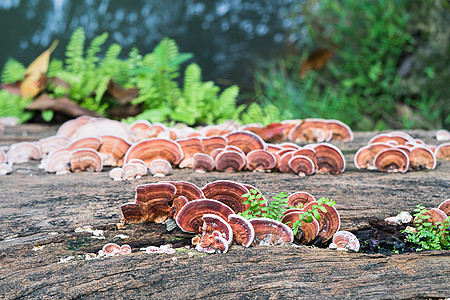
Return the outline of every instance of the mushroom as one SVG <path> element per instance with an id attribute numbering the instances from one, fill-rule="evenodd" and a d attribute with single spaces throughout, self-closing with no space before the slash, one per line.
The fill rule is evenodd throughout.
<path id="1" fill-rule="evenodd" d="M 295 173 L 301 176 L 308 176 L 313 174 L 315 170 L 315 166 L 313 161 L 308 157 L 303 155 L 295 155 L 297 156 L 292 155 L 291 159 L 288 161 L 288 165 L 291 170 Z"/>
<path id="2" fill-rule="evenodd" d="M 256 245 L 276 245 L 281 244 L 287 242 L 292 242 L 294 238 L 293 233 L 290 227 L 278 221 L 272 219 L 266 218 L 256 218 L 250 220 L 255 232 L 254 242 L 251 244 Z"/>
<path id="3" fill-rule="evenodd" d="M 437 160 L 433 152 L 427 148 L 423 146 L 416 146 L 412 148 L 411 149 L 409 154 L 410 168 L 411 169 L 416 170 L 425 169 L 434 170 L 436 166 Z"/>
<path id="4" fill-rule="evenodd" d="M 99 153 L 92 149 L 85 148 L 81 148 L 76 150 L 71 153 L 70 164 L 71 171 L 75 172 L 84 171 L 88 171 L 101 172 L 103 165 L 102 159 Z"/>
<path id="5" fill-rule="evenodd" d="M 439 141 L 446 141 L 450 140 L 450 132 L 448 130 L 442 129 L 437 131 L 436 132 L 436 139 Z"/>
<path id="6" fill-rule="evenodd" d="M 246 159 L 244 155 L 236 151 L 230 151 L 224 150 L 217 155 L 215 159 L 215 164 L 216 170 L 220 171 L 229 172 L 236 172 L 241 170 L 245 167 L 246 163 Z"/>
<path id="7" fill-rule="evenodd" d="M 40 147 L 43 157 L 45 157 L 50 153 L 54 152 L 56 150 L 61 149 L 67 147 L 70 143 L 70 139 L 65 137 L 57 136 L 51 136 L 46 138 L 39 140 L 39 143 Z"/>
<path id="8" fill-rule="evenodd" d="M 285 152 L 282 156 L 281 154 L 280 160 L 279 171 L 285 173 L 293 173 L 294 171 L 290 168 L 289 163 L 289 162 L 293 155 L 294 151 L 290 151 L 286 153 Z"/>
<path id="9" fill-rule="evenodd" d="M 230 246 L 233 240 L 233 231 L 227 221 L 226 221 L 221 217 L 215 214 L 204 214 L 202 217 L 203 223 L 201 231 L 202 231 L 202 235 L 209 235 L 213 233 L 214 231 L 218 231 L 222 237 L 224 237 L 227 242 Z"/>
<path id="10" fill-rule="evenodd" d="M 275 154 L 279 151 L 283 149 L 283 147 L 277 145 L 271 144 L 267 144 L 267 151 L 271 152 L 271 153 Z"/>
<path id="11" fill-rule="evenodd" d="M 75 139 L 86 137 L 90 137 L 94 136 L 96 137 L 108 135 L 116 136 L 121 138 L 130 143 L 134 142 L 135 138 L 126 125 L 120 122 L 108 119 L 100 118 L 93 118 L 88 120 L 88 122 L 80 127 L 73 133 L 72 137 Z"/>
<path id="12" fill-rule="evenodd" d="M 317 164 L 315 156 L 315 150 L 311 148 L 304 148 L 296 150 L 295 150 L 292 155 L 295 156 L 302 155 L 307 157 L 312 161 L 314 162 L 314 166 L 317 167 Z"/>
<path id="13" fill-rule="evenodd" d="M 134 134 L 138 142 L 139 141 L 140 141 L 151 138 L 153 135 L 153 127 L 151 123 L 146 120 L 137 120 L 128 126 L 129 130 Z"/>
<path id="14" fill-rule="evenodd" d="M 60 126 L 57 131 L 56 136 L 67 137 L 72 137 L 75 132 L 82 126 L 86 124 L 93 117 L 87 116 L 80 116 L 76 118 L 68 121 L 67 121 Z"/>
<path id="15" fill-rule="evenodd" d="M 430 223 L 434 226 L 436 226 L 443 223 L 448 217 L 446 213 L 442 210 L 438 208 L 433 208 L 423 213 L 419 216 L 415 217 L 413 223 L 417 225 L 418 225 L 424 221 L 421 220 L 425 220 L 424 222 Z M 422 217 L 425 216 L 429 216 L 428 218 L 424 219 Z"/>
<path id="16" fill-rule="evenodd" d="M 99 255 L 109 256 L 113 256 L 122 255 L 131 254 L 132 251 L 130 246 L 126 244 L 120 246 L 114 243 L 109 243 L 105 245 L 104 245 L 102 249 L 102 250 L 99 251 Z"/>
<path id="17" fill-rule="evenodd" d="M 145 162 L 139 159 L 132 159 L 128 162 L 135 165 L 137 170 L 136 177 L 137 178 L 141 178 L 142 176 L 146 176 L 148 172 L 147 166 L 146 166 Z"/>
<path id="18" fill-rule="evenodd" d="M 276 167 L 277 160 L 276 159 L 275 155 L 270 152 L 266 150 L 256 149 L 258 150 L 253 150 L 248 153 L 247 156 L 247 167 L 249 170 L 261 172 L 269 172 Z"/>
<path id="19" fill-rule="evenodd" d="M 5 163 L 6 161 L 6 154 L 2 148 L 0 148 L 0 163 Z"/>
<path id="20" fill-rule="evenodd" d="M 285 142 L 278 145 L 284 149 L 298 150 L 302 148 L 298 145 L 294 143 L 290 142 Z"/>
<path id="21" fill-rule="evenodd" d="M 390 148 L 383 150 L 376 155 L 374 159 L 373 165 L 379 170 L 385 172 L 399 172 L 404 173 L 408 170 L 409 166 L 409 156 L 402 150 L 394 148 Z"/>
<path id="22" fill-rule="evenodd" d="M 185 232 L 194 233 L 200 233 L 203 223 L 202 219 L 203 215 L 208 214 L 215 214 L 223 219 L 227 220 L 229 215 L 235 213 L 230 207 L 223 203 L 219 201 L 211 199 L 200 199 L 191 201 L 185 204 L 179 212 L 176 218 L 177 225 Z"/>
<path id="23" fill-rule="evenodd" d="M 224 238 L 216 231 L 212 233 L 214 234 L 209 235 L 205 235 L 199 242 L 196 246 L 196 250 L 200 252 L 211 253 L 225 253 L 229 250 L 229 245 L 225 238 Z"/>
<path id="24" fill-rule="evenodd" d="M 226 137 L 228 140 L 228 145 L 231 145 L 239 147 L 246 154 L 253 150 L 260 149 L 266 150 L 267 146 L 265 142 L 256 134 L 246 131 L 240 131 L 238 132 L 229 133 Z"/>
<path id="25" fill-rule="evenodd" d="M 326 128 L 332 132 L 332 140 L 340 140 L 345 142 L 352 141 L 353 141 L 354 137 L 353 133 L 350 127 L 346 124 L 338 120 L 326 120 Z"/>
<path id="26" fill-rule="evenodd" d="M 11 173 L 12 171 L 12 165 L 8 163 L 4 162 L 2 163 L 0 163 L 0 175 L 6 175 Z"/>
<path id="27" fill-rule="evenodd" d="M 312 222 L 301 221 L 301 226 L 298 226 L 298 231 L 296 237 L 299 240 L 300 244 L 308 244 L 312 242 L 317 236 L 319 231 L 319 224 L 317 220 L 313 218 Z M 300 220 L 300 215 L 302 215 L 306 212 L 294 211 L 289 213 L 285 214 L 281 221 L 283 223 L 287 225 L 291 228 L 293 228 L 295 223 Z"/>
<path id="28" fill-rule="evenodd" d="M 438 209 L 442 210 L 447 216 L 450 216 L 450 199 L 448 199 L 444 201 L 438 206 Z"/>
<path id="29" fill-rule="evenodd" d="M 189 202 L 187 198 L 183 196 L 179 196 L 179 197 L 174 198 L 172 206 L 173 213 L 173 217 L 176 218 L 179 212 L 182 208 L 183 206 Z"/>
<path id="30" fill-rule="evenodd" d="M 156 122 L 152 124 L 152 137 L 156 137 L 166 139 L 170 139 L 171 137 L 170 131 L 167 127 L 167 126 L 162 123 Z"/>
<path id="31" fill-rule="evenodd" d="M 402 145 L 406 143 L 407 142 L 414 142 L 414 140 L 409 134 L 402 132 L 397 131 L 395 132 L 387 133 L 383 133 L 375 136 L 370 140 L 368 144 L 371 144 L 379 142 L 387 142 L 393 140 L 397 142 L 398 144 Z"/>
<path id="32" fill-rule="evenodd" d="M 246 129 L 258 135 L 266 142 L 278 143 L 286 140 L 288 136 L 288 134 L 291 128 L 295 126 L 295 124 L 291 123 L 272 123 L 262 128 L 254 127 L 248 128 Z"/>
<path id="33" fill-rule="evenodd" d="M 169 161 L 168 161 L 164 159 L 156 159 L 152 160 L 149 166 L 149 172 L 155 177 L 164 177 L 168 175 L 172 174 L 172 166 Z"/>
<path id="34" fill-rule="evenodd" d="M 204 196 L 208 199 L 214 199 L 224 203 L 233 209 L 237 213 L 243 212 L 250 205 L 244 205 L 243 203 L 247 198 L 241 196 L 250 192 L 244 185 L 232 181 L 224 180 L 218 180 L 213 182 L 206 184 L 202 189 Z"/>
<path id="35" fill-rule="evenodd" d="M 186 197 L 187 201 L 191 201 L 199 199 L 205 199 L 203 192 L 199 187 L 192 183 L 187 181 L 176 181 L 174 182 L 170 181 L 166 181 L 176 187 L 176 192 L 174 196 L 176 198 L 182 196 Z M 162 183 L 166 183 L 167 182 L 162 182 Z"/>
<path id="36" fill-rule="evenodd" d="M 228 222 L 232 229 L 235 241 L 245 247 L 249 247 L 253 242 L 255 235 L 255 231 L 252 224 L 245 218 L 239 215 L 235 214 L 230 214 L 228 217 Z"/>
<path id="37" fill-rule="evenodd" d="M 11 164 L 15 164 L 24 163 L 30 160 L 30 159 L 37 160 L 41 158 L 42 154 L 38 144 L 30 142 L 23 142 L 17 143 L 11 145 L 9 150 L 6 154 L 6 161 Z"/>
<path id="38" fill-rule="evenodd" d="M 123 139 L 119 137 L 113 136 L 101 136 L 102 143 L 98 151 L 102 157 L 105 166 L 120 166 L 120 161 L 125 155 L 128 150 L 131 146 L 128 142 Z"/>
<path id="39" fill-rule="evenodd" d="M 317 220 L 319 224 L 319 230 L 318 237 L 323 244 L 330 239 L 340 228 L 341 221 L 340 216 L 337 210 L 334 206 L 329 206 L 325 204 L 320 205 L 325 208 L 327 212 L 325 212 L 320 209 L 317 210 L 321 218 Z M 308 207 L 312 202 L 307 205 Z M 306 211 L 306 208 L 303 209 Z"/>
<path id="40" fill-rule="evenodd" d="M 72 151 L 77 150 L 75 149 L 87 148 L 92 149 L 96 151 L 98 151 L 102 143 L 101 139 L 97 137 L 84 137 L 82 138 L 76 139 L 71 142 L 66 148 L 67 150 Z"/>
<path id="41" fill-rule="evenodd" d="M 124 170 L 120 167 L 116 167 L 116 168 L 111 169 L 109 173 L 109 177 L 115 181 L 122 181 L 123 171 Z"/>
<path id="42" fill-rule="evenodd" d="M 149 168 L 151 161 L 157 159 L 164 159 L 171 163 L 175 165 L 179 164 L 183 157 L 183 154 L 180 146 L 175 142 L 171 140 L 167 139 L 155 138 L 144 140 L 137 143 L 130 147 L 127 152 L 124 159 L 125 163 L 134 158 L 142 159 L 146 164 Z"/>
<path id="43" fill-rule="evenodd" d="M 444 143 L 437 146 L 434 152 L 437 159 L 450 160 L 450 143 Z"/>
<path id="44" fill-rule="evenodd" d="M 127 163 L 123 165 L 122 170 L 122 179 L 125 180 L 132 180 L 135 178 L 136 178 L 138 170 L 137 169 L 137 164 L 131 163 Z"/>
<path id="45" fill-rule="evenodd" d="M 190 138 L 178 140 L 177 141 L 181 148 L 184 156 L 183 160 L 179 163 L 178 167 L 183 168 L 187 167 L 192 168 L 193 166 L 193 156 L 197 153 L 201 153 L 203 152 L 202 147 L 202 139 L 198 138 L 193 137 L 195 138 Z"/>
<path id="46" fill-rule="evenodd" d="M 325 120 L 321 119 L 306 119 L 304 122 L 296 125 L 291 129 L 288 136 L 290 141 L 297 143 L 312 142 L 323 142 L 331 140 L 333 136 L 333 132 L 327 128 L 327 124 Z"/>
<path id="47" fill-rule="evenodd" d="M 193 157 L 193 168 L 195 172 L 200 173 L 204 173 L 209 172 L 213 170 L 215 166 L 215 162 L 213 158 L 207 154 L 203 153 L 195 153 Z"/>
<path id="48" fill-rule="evenodd" d="M 70 162 L 72 153 L 69 151 L 64 149 L 60 149 L 53 152 L 47 157 L 45 166 L 44 167 L 45 171 L 49 172 L 51 173 L 56 172 L 57 175 L 70 173 Z"/>
<path id="49" fill-rule="evenodd" d="M 344 156 L 339 148 L 331 144 L 325 143 L 321 143 L 323 144 L 318 144 L 314 146 L 315 154 L 316 159 L 319 173 L 323 173 L 338 174 L 344 172 L 346 165 Z"/>
<path id="50" fill-rule="evenodd" d="M 202 148 L 204 153 L 210 155 L 213 150 L 220 148 L 224 148 L 228 145 L 228 141 L 225 137 L 221 136 L 213 136 L 211 137 L 207 137 L 202 139 Z"/>
<path id="51" fill-rule="evenodd" d="M 332 243 L 336 245 L 338 250 L 342 249 L 347 251 L 350 250 L 357 252 L 358 252 L 360 248 L 360 244 L 358 239 L 357 238 L 353 233 L 346 231 L 339 231 L 334 234 L 332 241 Z"/>
<path id="52" fill-rule="evenodd" d="M 216 158 L 218 154 L 219 154 L 224 151 L 225 151 L 225 148 L 216 148 L 218 149 L 214 149 L 210 154 L 210 157 L 215 161 Z"/>
<path id="53" fill-rule="evenodd" d="M 301 191 L 290 194 L 287 200 L 287 205 L 291 207 L 297 207 L 302 208 L 307 204 L 311 202 L 316 201 L 314 197 L 310 193 Z"/>

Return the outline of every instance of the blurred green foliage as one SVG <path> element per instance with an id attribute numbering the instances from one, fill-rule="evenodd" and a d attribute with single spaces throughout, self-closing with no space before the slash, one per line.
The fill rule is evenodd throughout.
<path id="1" fill-rule="evenodd" d="M 5 116 L 17 117 L 21 123 L 28 120 L 33 117 L 33 112 L 26 112 L 25 109 L 32 101 L 29 99 L 25 99 L 17 95 L 12 94 L 5 90 L 0 90 L 0 117 L 7 117 Z"/>
<path id="2" fill-rule="evenodd" d="M 380 130 L 390 128 L 430 128 L 448 127 L 450 123 L 448 99 L 450 95 L 442 90 L 449 85 L 442 81 L 440 86 L 423 84 L 419 90 L 408 89 L 403 82 L 414 71 L 408 64 L 413 58 L 417 63 L 421 58 L 417 56 L 420 45 L 418 37 L 419 31 L 424 40 L 431 39 L 430 27 L 424 26 L 418 28 L 414 24 L 434 11 L 429 5 L 444 4 L 443 0 L 416 2 L 405 0 L 388 1 L 380 0 L 343 0 L 335 1 L 307 0 L 294 6 L 290 11 L 291 20 L 301 17 L 303 22 L 291 22 L 299 26 L 292 28 L 292 37 L 294 45 L 293 54 L 273 64 L 267 64 L 255 75 L 256 87 L 256 98 L 263 106 L 274 105 L 281 111 L 281 119 L 316 117 L 340 119 L 356 130 Z M 313 49 L 327 49 L 333 51 L 334 55 L 322 69 L 309 71 L 302 79 L 299 75 L 301 62 L 308 58 Z M 448 62 L 444 69 L 429 65 L 420 71 L 428 80 L 442 76 L 449 78 Z M 448 6 L 442 5 L 444 15 L 448 16 Z M 447 35 L 447 53 L 442 56 L 448 61 L 449 57 Z"/>

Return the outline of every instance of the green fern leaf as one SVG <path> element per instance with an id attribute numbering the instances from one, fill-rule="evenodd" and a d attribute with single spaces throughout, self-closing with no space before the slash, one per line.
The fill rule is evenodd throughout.
<path id="1" fill-rule="evenodd" d="M 25 77 L 26 68 L 21 63 L 16 60 L 12 58 L 10 58 L 6 62 L 2 72 L 2 83 L 6 84 L 9 83 L 13 83 L 19 80 L 23 80 Z"/>
<path id="2" fill-rule="evenodd" d="M 67 70 L 76 74 L 82 72 L 85 66 L 83 54 L 84 56 L 85 33 L 82 27 L 78 27 L 74 32 L 71 37 L 66 49 L 66 60 Z"/>

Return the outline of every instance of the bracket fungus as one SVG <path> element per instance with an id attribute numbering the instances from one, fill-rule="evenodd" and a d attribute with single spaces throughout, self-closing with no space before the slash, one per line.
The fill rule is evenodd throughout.
<path id="1" fill-rule="evenodd" d="M 128 142 L 123 139 L 119 137 L 113 136 L 101 136 L 102 143 L 98 151 L 102 157 L 105 166 L 111 166 L 115 167 L 121 165 L 121 160 L 125 155 L 128 150 L 131 146 Z"/>
<path id="2" fill-rule="evenodd" d="M 187 198 L 183 196 L 179 196 L 179 197 L 174 198 L 172 205 L 173 214 L 174 218 L 176 218 L 179 212 L 182 208 L 183 206 L 189 202 Z"/>
<path id="3" fill-rule="evenodd" d="M 437 146 L 434 152 L 437 159 L 450 160 L 450 143 L 444 143 Z"/>
<path id="4" fill-rule="evenodd" d="M 130 131 L 134 134 L 138 142 L 139 141 L 140 141 L 151 138 L 153 136 L 153 132 L 152 125 L 149 121 L 145 120 L 137 120 L 129 125 L 128 127 Z"/>
<path id="5" fill-rule="evenodd" d="M 437 162 L 436 156 L 434 155 L 433 151 L 432 151 L 427 148 L 423 146 L 414 146 L 414 147 L 410 149 L 409 158 L 410 164 L 410 168 L 414 170 L 426 169 L 430 170 L 434 170 L 436 166 Z"/>
<path id="6" fill-rule="evenodd" d="M 228 145 L 232 145 L 237 147 L 241 149 L 246 154 L 253 150 L 260 149 L 266 150 L 267 146 L 265 142 L 258 135 L 248 131 L 240 131 L 236 132 L 230 133 L 225 137 L 228 139 Z"/>
<path id="7" fill-rule="evenodd" d="M 82 126 L 86 124 L 93 117 L 87 116 L 81 116 L 74 119 L 70 120 L 67 121 L 60 126 L 57 131 L 56 136 L 67 137 L 72 137 L 75 132 Z"/>
<path id="8" fill-rule="evenodd" d="M 444 201 L 438 206 L 438 209 L 442 210 L 447 216 L 450 216 L 450 199 L 448 199 Z"/>
<path id="9" fill-rule="evenodd" d="M 312 222 L 307 223 L 307 222 L 301 220 L 301 226 L 298 227 L 298 231 L 296 237 L 301 244 L 308 244 L 312 242 L 317 236 L 319 232 L 319 224 L 317 220 L 313 218 Z M 300 211 L 292 211 L 292 212 L 285 214 L 281 221 L 282 223 L 286 224 L 291 228 L 293 228 L 295 222 L 300 221 L 300 215 L 302 215 L 306 212 Z"/>
<path id="10" fill-rule="evenodd" d="M 211 137 L 202 138 L 202 148 L 204 153 L 210 155 L 213 150 L 220 148 L 225 148 L 228 144 L 228 139 L 222 136 L 213 136 Z"/>
<path id="11" fill-rule="evenodd" d="M 192 183 L 187 181 L 174 181 L 176 182 L 168 181 L 166 182 L 159 182 L 161 183 L 168 183 L 174 185 L 176 188 L 176 192 L 174 196 L 174 198 L 181 197 L 179 196 L 184 196 L 189 201 L 191 201 L 199 199 L 205 199 L 203 192 L 199 187 Z"/>
<path id="12" fill-rule="evenodd" d="M 91 137 L 93 136 L 97 137 L 109 135 L 120 137 L 130 143 L 134 142 L 135 138 L 133 134 L 129 130 L 126 125 L 118 121 L 108 119 L 100 118 L 91 118 L 83 125 L 76 130 L 71 137 L 75 139 L 86 137 Z"/>
<path id="13" fill-rule="evenodd" d="M 450 133 L 449 131 L 444 129 L 439 129 L 441 130 L 437 130 L 435 136 L 436 134 L 436 139 L 439 141 L 449 141 L 450 139 Z"/>
<path id="14" fill-rule="evenodd" d="M 345 158 L 343 154 L 339 148 L 331 144 L 325 143 L 321 143 L 323 144 L 318 144 L 314 146 L 315 154 L 316 159 L 319 173 L 323 173 L 338 174 L 344 172 L 346 167 Z"/>
<path id="15" fill-rule="evenodd" d="M 126 244 L 120 246 L 114 243 L 107 243 L 109 244 L 105 244 L 99 252 L 100 257 L 101 256 L 113 256 L 131 254 L 132 250 L 130 246 Z"/>
<path id="16" fill-rule="evenodd" d="M 98 151 L 102 143 L 101 139 L 97 137 L 82 137 L 84 138 L 79 138 L 72 141 L 66 148 L 67 150 L 72 151 L 83 148 L 88 148 L 93 150 Z"/>
<path id="17" fill-rule="evenodd" d="M 236 172 L 242 170 L 246 165 L 246 157 L 242 154 L 240 152 L 234 151 L 230 151 L 224 150 L 217 155 L 215 159 L 215 164 L 216 170 L 220 171 L 229 172 Z"/>
<path id="18" fill-rule="evenodd" d="M 402 150 L 394 148 L 389 148 L 379 152 L 374 158 L 373 165 L 379 170 L 385 172 L 398 172 L 405 173 L 409 168 L 409 155 Z"/>
<path id="19" fill-rule="evenodd" d="M 146 164 L 148 168 L 151 162 L 156 159 L 162 159 L 166 160 L 170 163 L 175 165 L 179 164 L 183 157 L 183 153 L 180 146 L 175 142 L 168 139 L 155 138 L 144 140 L 139 142 L 130 147 L 126 153 L 124 161 L 125 163 L 134 158 L 142 159 Z"/>
<path id="20" fill-rule="evenodd" d="M 53 152 L 59 149 L 61 149 L 67 147 L 70 143 L 70 139 L 65 137 L 55 136 L 51 136 L 40 140 L 39 141 L 40 148 L 43 156 L 44 157 Z"/>
<path id="21" fill-rule="evenodd" d="M 235 213 L 230 207 L 223 203 L 219 201 L 211 199 L 201 199 L 190 201 L 185 204 L 179 212 L 176 218 L 176 223 L 183 231 L 191 233 L 201 233 L 201 229 L 203 224 L 202 216 L 206 214 L 214 214 L 220 217 L 225 220 L 228 220 L 228 216 Z"/>
<path id="22" fill-rule="evenodd" d="M 0 175 L 6 175 L 11 173 L 12 172 L 12 168 L 11 164 L 4 162 L 5 163 L 0 163 Z"/>
<path id="23" fill-rule="evenodd" d="M 203 153 L 195 153 L 193 157 L 193 168 L 196 173 L 203 173 L 210 172 L 214 169 L 215 165 L 215 162 L 213 158 L 207 154 Z"/>
<path id="24" fill-rule="evenodd" d="M 249 170 L 261 172 L 269 172 L 276 167 L 277 160 L 274 154 L 266 150 L 258 149 L 257 150 L 253 150 L 248 153 L 247 156 L 247 167 Z"/>
<path id="25" fill-rule="evenodd" d="M 288 152 L 281 155 L 280 160 L 279 171 L 285 173 L 293 173 L 294 171 L 290 168 L 289 163 L 289 162 L 293 155 L 294 151 L 288 151 Z"/>
<path id="26" fill-rule="evenodd" d="M 5 163 L 6 161 L 6 154 L 2 148 L 0 148 L 0 163 Z"/>
<path id="27" fill-rule="evenodd" d="M 255 218 L 250 220 L 250 222 L 254 228 L 255 234 L 253 245 L 275 245 L 282 244 L 286 242 L 292 242 L 294 238 L 293 232 L 290 227 L 283 223 L 272 219 L 266 218 Z"/>
<path id="28" fill-rule="evenodd" d="M 6 161 L 11 164 L 15 164 L 24 163 L 31 159 L 36 160 L 40 159 L 42 155 L 41 151 L 37 143 L 29 142 L 23 142 L 17 143 L 11 145 L 9 150 L 6 154 Z"/>
<path id="29" fill-rule="evenodd" d="M 295 173 L 301 176 L 308 176 L 314 174 L 315 170 L 315 165 L 313 161 L 308 157 L 303 155 L 292 155 L 291 159 L 288 161 L 288 165 L 291 170 Z"/>
<path id="30" fill-rule="evenodd" d="M 197 153 L 203 153 L 202 142 L 203 141 L 199 138 L 193 138 L 181 139 L 176 141 L 180 146 L 182 150 L 183 154 L 183 161 L 182 159 L 178 166 L 180 168 L 186 168 L 184 167 L 192 168 L 193 164 L 193 156 Z"/>
<path id="31" fill-rule="evenodd" d="M 111 169 L 109 173 L 109 177 L 115 181 L 122 181 L 123 171 L 124 170 L 120 167 L 116 167 L 116 168 Z"/>
<path id="32" fill-rule="evenodd" d="M 218 231 L 214 231 L 212 234 L 203 236 L 202 237 L 199 242 L 196 246 L 196 250 L 200 252 L 211 253 L 225 253 L 229 250 L 229 245 L 226 239 L 223 237 L 221 235 Z"/>
<path id="33" fill-rule="evenodd" d="M 332 241 L 332 243 L 336 245 L 337 246 L 335 246 L 337 250 L 347 250 L 345 251 L 351 250 L 357 252 L 358 252 L 360 248 L 360 244 L 358 239 L 357 238 L 353 233 L 346 231 L 339 231 L 334 234 Z"/>
<path id="34" fill-rule="evenodd" d="M 202 189 L 204 196 L 208 199 L 214 199 L 219 201 L 225 204 L 233 209 L 237 213 L 243 212 L 249 205 L 244 205 L 243 203 L 247 198 L 241 196 L 250 192 L 246 187 L 239 183 L 231 181 L 225 180 L 219 180 L 206 184 Z"/>
<path id="35" fill-rule="evenodd" d="M 311 202 L 316 201 L 315 198 L 311 194 L 307 192 L 300 191 L 292 194 L 288 196 L 287 203 L 288 206 L 295 207 L 304 208 L 306 204 L 310 203 Z"/>
<path id="36" fill-rule="evenodd" d="M 438 208 L 434 208 L 422 213 L 421 216 L 429 216 L 426 220 L 426 222 L 431 223 L 436 226 L 438 224 L 442 224 L 448 217 L 446 213 L 442 210 Z M 413 223 L 417 224 L 421 219 L 420 219 L 417 217 L 415 217 Z"/>
<path id="37" fill-rule="evenodd" d="M 333 132 L 327 128 L 326 120 L 320 119 L 307 119 L 303 122 L 298 124 L 293 127 L 290 131 L 288 135 L 289 140 L 296 143 L 315 142 L 321 142 L 330 141 L 333 136 Z"/>
<path id="38" fill-rule="evenodd" d="M 70 173 L 70 162 L 72 153 L 70 151 L 63 149 L 59 149 L 61 150 L 57 150 L 52 153 L 47 157 L 45 167 L 44 166 L 45 171 L 49 172 L 51 173 L 56 172 L 57 175 Z"/>
<path id="39" fill-rule="evenodd" d="M 202 235 L 207 235 L 211 234 L 215 231 L 218 231 L 225 239 L 229 245 L 232 243 L 233 239 L 233 231 L 230 225 L 221 217 L 215 214 L 204 214 L 202 217 L 203 222 L 202 229 L 201 228 Z"/>
<path id="40" fill-rule="evenodd" d="M 137 164 L 131 163 L 126 163 L 122 168 L 122 179 L 125 180 L 132 180 L 136 178 L 138 170 L 137 168 Z"/>
<path id="41" fill-rule="evenodd" d="M 151 174 L 155 177 L 164 177 L 168 175 L 172 174 L 172 166 L 170 162 L 164 159 L 155 159 L 151 161 L 148 169 Z"/>
<path id="42" fill-rule="evenodd" d="M 250 247 L 253 242 L 255 235 L 255 231 L 250 221 L 243 217 L 239 215 L 235 214 L 230 214 L 228 217 L 228 222 L 232 229 L 235 241 L 245 247 Z"/>
<path id="43" fill-rule="evenodd" d="M 97 151 L 91 149 L 85 148 L 81 148 L 76 150 L 71 153 L 70 164 L 71 171 L 75 172 L 84 171 L 88 171 L 101 172 L 103 168 L 103 163 L 102 159 L 100 155 Z"/>
<path id="44" fill-rule="evenodd" d="M 319 230 L 318 237 L 322 243 L 323 243 L 329 240 L 340 228 L 341 223 L 340 216 L 337 210 L 334 206 L 320 205 L 326 208 L 326 213 L 320 209 L 317 210 L 321 218 L 317 220 L 319 224 Z"/>

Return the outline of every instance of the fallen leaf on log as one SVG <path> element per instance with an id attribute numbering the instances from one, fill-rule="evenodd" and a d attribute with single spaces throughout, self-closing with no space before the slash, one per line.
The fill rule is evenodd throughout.
<path id="1" fill-rule="evenodd" d="M 300 78 L 304 78 L 306 74 L 309 70 L 318 70 L 322 69 L 327 62 L 334 54 L 334 52 L 327 49 L 317 49 L 312 52 L 306 60 L 302 62 L 300 72 Z"/>
<path id="2" fill-rule="evenodd" d="M 96 112 L 81 107 L 77 103 L 70 99 L 66 97 L 51 99 L 47 94 L 43 94 L 40 96 L 27 107 L 27 110 L 40 110 L 38 111 L 52 110 L 55 112 L 71 117 L 76 117 L 85 115 L 97 117 L 101 116 Z"/>
<path id="3" fill-rule="evenodd" d="M 137 88 L 129 89 L 125 89 L 123 88 L 112 80 L 110 80 L 108 84 L 107 90 L 106 92 L 111 96 L 116 99 L 119 103 L 124 104 L 128 103 L 133 99 L 137 98 L 139 95 L 139 89 Z"/>

